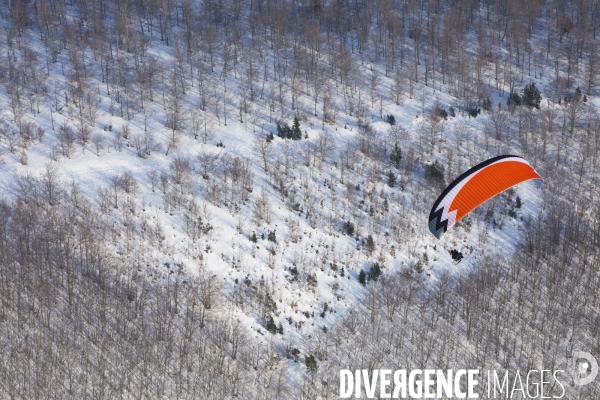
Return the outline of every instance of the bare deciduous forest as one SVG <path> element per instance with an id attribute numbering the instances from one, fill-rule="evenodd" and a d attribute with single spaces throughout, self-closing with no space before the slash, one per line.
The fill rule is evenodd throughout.
<path id="1" fill-rule="evenodd" d="M 596 0 L 555 1 L 473 0 L 286 0 L 162 0 L 100 1 L 9 0 L 0 3 L 0 349 L 0 397 L 10 399 L 334 399 L 339 397 L 339 369 L 422 368 L 499 370 L 568 369 L 573 352 L 581 349 L 600 356 L 600 208 L 598 202 L 600 138 L 600 2 Z M 545 187 L 512 189 L 474 211 L 440 242 L 430 235 L 425 221 L 432 203 L 446 185 L 471 166 L 498 154 L 518 154 L 530 161 L 545 179 Z M 585 387 L 566 382 L 568 399 L 599 399 L 599 380 Z M 450 248 L 463 249 L 468 260 L 455 266 L 447 253 Z M 559 396 L 562 388 L 553 385 L 550 395 Z"/>

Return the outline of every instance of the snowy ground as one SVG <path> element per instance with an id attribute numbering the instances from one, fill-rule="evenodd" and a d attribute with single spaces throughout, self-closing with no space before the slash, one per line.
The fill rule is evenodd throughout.
<path id="1" fill-rule="evenodd" d="M 477 118 L 468 117 L 438 81 L 435 90 L 417 83 L 413 100 L 406 95 L 402 106 L 384 101 L 382 115 L 393 114 L 397 122 L 408 134 L 399 142 L 405 154 L 402 169 L 394 171 L 406 187 L 388 187 L 385 175 L 391 168 L 364 156 L 355 148 L 357 162 L 354 171 L 346 170 L 343 184 L 339 162 L 342 150 L 359 136 L 357 118 L 344 110 L 341 90 L 334 94 L 340 110 L 336 123 L 323 125 L 320 117 L 311 115 L 312 99 L 306 94 L 299 98 L 300 110 L 306 110 L 307 119 L 300 126 L 309 138 L 291 143 L 294 160 L 289 175 L 284 175 L 282 166 L 277 175 L 295 198 L 282 196 L 277 183 L 264 172 L 260 159 L 252 152 L 254 139 L 275 131 L 274 119 L 270 123 L 265 100 L 256 100 L 261 119 L 255 127 L 247 114 L 241 123 L 234 102 L 228 107 L 227 125 L 207 112 L 214 127 L 214 137 L 205 145 L 184 131 L 177 147 L 165 155 L 170 132 L 164 127 L 165 111 L 161 102 L 147 103 L 147 130 L 154 134 L 161 147 L 146 159 L 136 156 L 133 139 L 144 134 L 144 113 L 138 112 L 130 121 L 110 113 L 111 101 L 95 70 L 89 80 L 90 87 L 97 87 L 101 100 L 100 112 L 90 132 L 104 137 L 104 147 L 97 155 L 91 143 L 76 146 L 70 158 L 59 155 L 53 162 L 51 154 L 56 151 L 58 128 L 62 123 L 74 125 L 69 113 L 78 114 L 71 103 L 50 115 L 51 100 L 41 104 L 40 114 L 27 112 L 24 118 L 43 128 L 47 134 L 27 145 L 25 166 L 20 152 L 9 154 L 7 142 L 0 143 L 8 152 L 1 158 L 0 189 L 6 197 L 16 197 L 13 176 L 27 174 L 40 177 L 47 163 L 56 164 L 66 185 L 75 182 L 86 196 L 100 206 L 99 191 L 111 186 L 111 177 L 130 171 L 141 187 L 134 199 L 135 209 L 129 215 L 124 209 L 128 195 L 120 193 L 119 208 L 109 211 L 116 225 L 129 218 L 139 227 L 147 223 L 156 230 L 162 227 L 164 242 L 158 246 L 150 237 L 138 238 L 148 246 L 142 254 L 126 254 L 124 240 L 115 240 L 114 251 L 125 265 L 138 269 L 155 284 L 163 284 L 171 275 L 166 265 L 183 265 L 184 274 L 196 275 L 202 264 L 223 283 L 226 295 L 232 298 L 241 285 L 260 285 L 262 280 L 268 286 L 276 305 L 273 320 L 284 327 L 284 336 L 275 340 L 302 343 L 315 331 L 334 326 L 352 305 L 362 301 L 365 289 L 357 282 L 360 270 L 368 271 L 375 261 L 383 266 L 385 274 L 411 270 L 416 278 L 434 286 L 441 273 L 462 274 L 476 267 L 481 257 L 498 253 L 509 254 L 524 244 L 523 226 L 526 218 L 539 212 L 543 202 L 543 191 L 530 182 L 518 186 L 512 196 L 502 195 L 475 212 L 464 222 L 438 240 L 428 230 L 427 219 L 431 205 L 441 190 L 430 185 L 424 178 L 423 166 L 438 159 L 447 166 L 449 153 L 453 154 L 453 168 L 447 168 L 446 184 L 470 167 L 500 153 L 521 154 L 517 138 L 485 148 L 484 124 L 490 119 L 484 112 Z M 206 200 L 209 183 L 222 179 L 216 170 L 208 180 L 202 179 L 196 156 L 204 150 L 251 159 L 254 176 L 253 192 L 247 194 L 249 200 L 238 199 L 236 205 Z M 190 159 L 194 167 L 187 183 L 182 204 L 165 209 L 164 196 L 157 184 L 153 191 L 148 173 L 170 174 L 170 166 L 175 157 Z M 436 103 L 447 109 L 453 105 L 458 114 L 444 123 L 433 148 L 425 142 L 426 151 L 419 153 L 419 131 Z M 315 140 L 322 133 L 332 135 L 336 147 L 321 168 L 304 166 L 299 156 L 302 142 Z M 193 200 L 199 204 L 204 218 L 214 228 L 196 241 L 186 233 L 184 213 Z M 227 300 L 222 306 L 243 318 L 259 339 L 265 333 L 265 322 L 255 307 Z M 379 104 L 368 108 L 367 117 L 378 138 L 387 140 L 390 127 L 380 116 Z M 269 223 L 254 217 L 252 209 L 264 191 L 272 214 Z M 159 59 L 172 60 L 171 50 L 153 38 L 151 48 Z M 119 152 L 114 146 L 114 133 L 127 124 L 131 132 Z M 61 64 L 52 65 L 49 79 L 64 88 Z M 5 121 L 16 130 L 7 97 L 0 98 Z M 359 227 L 359 239 L 344 234 L 342 225 L 350 219 Z M 516 218 L 508 217 L 507 212 L 517 195 L 524 203 Z M 184 106 L 191 107 L 196 103 L 195 89 L 190 87 L 187 95 L 182 96 Z M 458 248 L 466 259 L 456 266 L 447 252 Z M 370 233 L 376 245 L 374 254 L 368 255 L 363 242 Z M 421 275 L 415 273 L 415 265 L 426 253 L 428 260 Z M 526 79 L 536 82 L 543 92 L 550 83 L 546 75 L 539 79 Z M 379 90 L 388 94 L 392 79 L 383 77 Z M 507 101 L 494 89 L 491 100 L 494 105 Z M 276 136 L 271 146 L 283 151 L 284 140 Z M 31 47 L 41 53 L 41 45 L 32 32 Z M 269 231 L 276 231 L 277 244 L 266 240 Z M 493 222 L 484 221 L 484 216 L 493 205 Z M 279 117 L 291 124 L 292 111 Z M 599 100 L 593 97 L 587 107 L 598 107 Z M 227 85 L 235 88 L 236 79 L 229 75 Z M 252 231 L 258 236 L 258 243 L 249 241 Z M 325 303 L 329 306 L 324 318 L 319 318 Z M 383 211 L 383 199 L 387 199 L 389 211 Z M 298 278 L 294 279 L 291 268 L 297 268 Z M 309 275 L 316 277 L 316 285 L 309 282 Z M 311 217 L 306 219 L 308 207 L 313 209 Z M 366 83 L 361 95 L 368 98 Z M 298 202 L 303 213 L 292 208 Z M 535 166 L 544 175 L 545 166 Z M 171 191 L 179 187 L 170 183 Z M 103 128 L 113 125 L 112 132 Z M 225 148 L 215 147 L 221 141 Z"/>

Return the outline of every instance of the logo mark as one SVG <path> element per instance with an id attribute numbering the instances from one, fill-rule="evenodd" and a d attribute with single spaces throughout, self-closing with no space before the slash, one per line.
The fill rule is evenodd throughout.
<path id="1" fill-rule="evenodd" d="M 579 386 L 583 386 L 588 384 L 594 381 L 598 374 L 599 370 L 598 363 L 596 359 L 590 353 L 582 351 L 578 351 L 573 354 L 573 359 L 572 370 L 574 373 L 574 383 Z"/>

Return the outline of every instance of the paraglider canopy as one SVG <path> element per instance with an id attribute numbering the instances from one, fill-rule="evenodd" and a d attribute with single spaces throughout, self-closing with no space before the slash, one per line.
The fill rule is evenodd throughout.
<path id="1" fill-rule="evenodd" d="M 527 161 L 519 156 L 509 155 L 505 155 L 492 158 L 472 168 L 460 176 L 445 189 L 433 205 L 429 218 L 429 229 L 438 239 L 454 225 L 474 209 L 493 197 L 515 185 L 528 180 L 533 180 L 539 185 L 543 184 L 543 179 Z"/>

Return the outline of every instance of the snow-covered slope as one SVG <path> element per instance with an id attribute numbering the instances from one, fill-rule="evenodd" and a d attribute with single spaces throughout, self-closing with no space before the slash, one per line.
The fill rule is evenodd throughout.
<path id="1" fill-rule="evenodd" d="M 442 281 L 464 279 L 490 260 L 507 260 L 531 244 L 526 232 L 532 219 L 546 214 L 560 196 L 586 200 L 591 214 L 597 199 L 596 147 L 591 151 L 599 101 L 592 92 L 577 107 L 576 132 L 569 132 L 569 106 L 553 101 L 574 92 L 575 83 L 554 97 L 553 65 L 562 70 L 567 59 L 536 58 L 534 72 L 526 72 L 512 45 L 499 43 L 492 28 L 478 46 L 476 28 L 464 30 L 464 42 L 450 57 L 471 72 L 462 74 L 437 68 L 429 57 L 436 57 L 441 41 L 420 56 L 411 34 L 400 34 L 403 44 L 391 44 L 403 52 L 392 69 L 380 55 L 377 33 L 364 42 L 358 31 L 348 35 L 346 44 L 318 24 L 319 17 L 292 16 L 307 24 L 306 32 L 280 36 L 273 22 L 255 29 L 258 20 L 276 11 L 257 12 L 253 2 L 232 2 L 227 12 L 212 3 L 181 2 L 168 9 L 169 18 L 140 4 L 120 11 L 120 4 L 96 5 L 64 4 L 64 18 L 51 19 L 51 29 L 36 21 L 20 31 L 13 20 L 1 22 L 10 42 L 1 49 L 8 62 L 3 71 L 0 190 L 9 202 L 50 201 L 47 189 L 49 179 L 72 193 L 75 186 L 104 224 L 114 229 L 105 249 L 113 267 L 158 287 L 170 287 L 176 281 L 212 282 L 222 296 L 215 307 L 205 307 L 209 315 L 227 314 L 242 322 L 247 336 L 266 345 L 273 342 L 280 355 L 293 347 L 301 348 L 300 362 L 314 350 L 313 338 L 335 329 L 358 309 L 363 313 L 378 278 L 374 273 L 380 267 L 382 277 L 406 276 L 425 291 L 437 292 Z M 426 216 L 444 185 L 426 177 L 427 167 L 437 160 L 443 164 L 446 184 L 470 167 L 497 154 L 518 154 L 530 160 L 548 183 L 540 189 L 528 182 L 484 204 L 440 240 L 429 233 Z M 545 96 L 540 110 L 522 105 L 509 111 L 506 104 L 508 89 L 534 82 Z M 545 40 L 551 19 L 540 16 L 529 41 L 535 44 Z M 278 123 L 293 125 L 296 116 L 302 139 L 287 139 L 277 136 Z M 240 23 L 241 35 L 220 20 L 221 11 Z M 389 158 L 395 143 L 402 149 L 402 158 L 396 166 Z M 448 252 L 453 248 L 463 252 L 466 260 L 455 265 Z M 287 360 L 294 377 L 306 376 L 303 366 Z M 568 78 L 584 87 L 586 76 L 583 68 Z M 501 138 L 494 134 L 493 122 L 503 120 Z M 377 22 L 367 17 L 366 31 L 377 32 Z M 366 286 L 360 282 L 361 270 L 367 274 Z M 492 104 L 490 110 L 482 110 L 484 99 Z M 480 61 L 477 51 L 491 52 Z M 484 21 L 483 6 L 476 19 Z M 451 22 L 438 22 L 440 30 Z M 395 125 L 385 121 L 392 114 Z M 502 82 L 496 83 L 499 68 Z"/>

